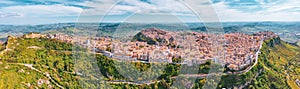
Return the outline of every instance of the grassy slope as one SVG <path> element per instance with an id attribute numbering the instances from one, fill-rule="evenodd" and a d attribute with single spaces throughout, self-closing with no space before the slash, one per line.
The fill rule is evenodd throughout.
<path id="1" fill-rule="evenodd" d="M 48 88 L 48 85 L 42 84 L 44 85 L 37 85 L 38 79 L 48 79 L 43 73 L 45 73 L 48 72 L 54 80 L 56 82 L 64 87 L 69 88 L 80 88 L 78 81 L 76 80 L 77 76 L 74 75 L 73 60 L 71 59 L 72 55 L 66 51 L 70 51 L 72 48 L 72 44 L 63 43 L 58 41 L 45 39 L 34 39 L 14 38 L 10 38 L 7 45 L 10 50 L 1 55 L 0 56 L 2 64 L 0 64 L 0 87 L 21 88 L 29 88 L 23 83 L 30 83 L 31 88 Z M 36 71 L 29 68 L 23 65 L 16 64 L 16 63 L 27 64 L 33 64 L 33 67 L 41 71 L 42 73 Z M 55 88 L 59 88 L 57 87 L 52 80 L 50 85 Z M 34 48 L 27 48 L 31 46 L 40 47 L 36 49 Z M 23 69 L 26 72 L 17 72 Z M 7 66 L 9 68 L 3 68 Z"/>
<path id="2" fill-rule="evenodd" d="M 256 79 L 253 84 L 256 89 L 259 85 L 266 85 L 271 88 L 290 88 L 297 89 L 300 88 L 295 85 L 295 79 L 298 78 L 299 78 L 300 70 L 299 61 L 300 63 L 300 48 L 296 46 L 288 44 L 282 41 L 280 41 L 280 43 L 273 45 L 275 46 L 270 47 L 270 44 L 272 44 L 272 40 L 267 40 L 262 49 L 262 57 L 263 55 L 262 61 L 263 61 L 261 65 L 263 65 L 265 70 L 265 72 Z"/>
<path id="3" fill-rule="evenodd" d="M 28 87 L 27 84 L 30 83 L 31 87 L 32 88 L 37 87 L 49 87 L 45 84 L 38 86 L 37 82 L 38 80 L 39 79 L 47 79 L 46 77 L 39 73 L 35 71 L 30 70 L 30 69 L 23 66 L 16 65 L 12 65 L 5 63 L 1 62 L 4 63 L 0 65 L 0 88 L 3 89 L 23 88 L 27 88 Z M 24 72 L 19 71 L 21 70 L 24 70 Z M 51 85 L 53 86 L 53 82 Z"/>

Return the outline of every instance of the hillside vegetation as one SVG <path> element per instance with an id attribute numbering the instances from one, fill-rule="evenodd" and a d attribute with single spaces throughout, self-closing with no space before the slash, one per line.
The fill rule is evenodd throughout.
<path id="1" fill-rule="evenodd" d="M 10 89 L 15 88 L 60 88 L 64 87 L 65 88 L 80 88 L 79 83 L 73 67 L 74 63 L 71 52 L 73 45 L 71 44 L 61 42 L 56 40 L 44 39 L 17 38 L 13 37 L 9 37 L 7 44 L 3 45 L 7 47 L 7 49 L 1 51 L 0 58 L 1 58 L 0 63 L 0 88 L 6 88 Z M 52 78 L 51 80 L 48 75 Z"/>
<path id="2" fill-rule="evenodd" d="M 262 65 L 264 71 L 256 78 L 254 80 L 250 86 L 248 87 L 251 88 L 258 88 L 262 87 L 269 88 L 274 88 L 281 89 L 288 88 L 299 89 L 295 82 L 296 78 L 300 79 L 300 52 L 300 48 L 296 46 L 287 43 L 280 40 L 280 38 L 276 38 L 274 39 L 268 40 L 263 44 L 263 48 L 261 50 L 262 54 L 260 56 L 259 65 Z"/>
<path id="3" fill-rule="evenodd" d="M 68 43 L 64 43 L 57 40 L 38 38 L 23 38 L 9 37 L 8 42 L 0 46 L 1 50 L 0 58 L 0 88 L 78 88 L 82 88 L 86 86 L 90 88 L 104 87 L 100 85 L 92 85 L 88 83 L 83 83 L 78 79 L 83 79 L 74 70 L 75 62 L 72 58 L 75 54 L 71 53 L 73 48 L 83 50 L 87 50 Z M 300 79 L 300 48 L 282 41 L 279 37 L 274 39 L 266 40 L 261 50 L 261 54 L 259 55 L 258 64 L 254 66 L 251 70 L 245 73 L 236 75 L 226 75 L 222 77 L 222 79 L 217 87 L 222 88 L 242 87 L 250 89 L 265 88 L 271 88 L 286 89 L 291 88 L 296 89 L 300 88 L 295 83 L 295 79 Z M 100 54 L 93 54 L 96 59 L 94 60 L 99 68 L 99 73 L 104 76 L 100 77 L 106 81 L 133 81 L 136 79 L 143 80 L 148 77 L 159 73 L 162 75 L 156 76 L 159 78 L 153 79 L 154 82 L 150 84 L 139 84 L 141 85 L 123 83 L 113 84 L 108 83 L 112 88 L 123 89 L 139 88 L 146 89 L 165 89 L 174 86 L 174 81 L 179 74 L 184 74 L 184 71 L 179 71 L 183 68 L 196 68 L 195 71 L 199 70 L 198 74 L 205 74 L 209 73 L 209 68 L 212 63 L 208 62 L 202 65 L 194 66 L 189 66 L 177 64 L 143 63 L 139 62 L 131 63 L 126 63 L 132 65 L 132 67 L 128 66 L 122 66 L 121 63 L 115 61 Z M 201 88 L 207 80 L 205 79 L 197 79 L 194 84 L 193 88 Z M 125 72 L 129 72 L 138 76 L 136 77 L 126 77 L 121 75 Z M 151 67 L 158 68 L 163 68 L 163 70 L 153 73 Z M 83 65 L 79 65 L 79 67 L 88 66 L 92 64 L 85 64 Z M 84 59 L 88 59 L 91 55 L 85 55 Z M 138 71 L 144 72 L 144 74 L 134 73 Z M 121 67 L 129 70 L 118 70 Z M 139 71 L 132 70 L 131 68 L 137 68 Z M 182 79 L 181 83 L 189 79 Z M 142 75 L 143 78 L 138 77 Z"/>
<path id="4" fill-rule="evenodd" d="M 259 55 L 258 64 L 253 67 L 249 72 L 241 74 L 235 75 L 229 75 L 223 76 L 221 81 L 219 84 L 218 88 L 222 88 L 227 87 L 227 88 L 238 87 L 242 87 L 252 89 L 256 89 L 260 88 L 267 89 L 290 89 L 288 88 L 298 89 L 298 88 L 295 82 L 296 78 L 300 79 L 299 78 L 300 68 L 299 63 L 300 65 L 300 48 L 282 41 L 280 38 L 275 38 L 273 39 L 267 40 L 265 41 L 261 50 L 261 54 Z"/>
<path id="5" fill-rule="evenodd" d="M 81 86 L 87 86 L 91 88 L 96 88 L 101 86 L 90 84 L 92 83 L 80 83 L 79 79 L 83 79 L 74 71 L 75 63 L 73 58 L 75 54 L 71 52 L 74 47 L 84 51 L 85 49 L 76 46 L 68 43 L 61 42 L 57 40 L 40 38 L 9 37 L 7 43 L 0 46 L 2 48 L 0 56 L 0 88 L 84 88 Z M 172 81 L 170 77 L 178 75 L 180 68 L 180 64 L 169 64 L 145 63 L 137 62 L 135 63 L 129 63 L 129 64 L 133 65 L 132 67 L 137 69 L 142 72 L 145 71 L 144 75 L 138 75 L 146 77 L 156 75 L 157 79 L 154 79 L 154 81 L 161 80 L 163 81 L 148 85 L 143 85 L 121 84 L 112 84 L 111 86 L 115 88 L 129 87 L 133 88 L 134 87 L 140 88 L 141 87 L 155 88 L 156 87 L 169 87 Z M 145 79 L 136 77 L 130 78 L 122 76 L 119 72 L 126 72 L 135 73 L 136 71 L 132 70 L 130 66 L 126 66 L 128 63 L 127 63 L 123 64 L 99 54 L 88 54 L 86 55 L 80 54 L 85 59 L 90 59 L 96 62 L 100 70 L 100 74 L 105 76 L 100 76 L 103 80 L 108 81 L 133 81 L 137 78 L 143 80 Z M 208 69 L 205 63 L 204 65 L 200 65 L 200 69 L 206 69 L 198 72 L 200 73 L 207 73 Z M 159 68 L 163 68 L 161 71 L 156 72 L 150 72 L 150 67 Z M 76 65 L 81 68 L 91 65 L 88 61 L 85 65 Z M 121 67 L 129 70 L 121 70 L 117 71 Z M 93 56 L 95 56 L 96 60 L 92 59 Z M 196 66 L 194 70 L 198 70 Z M 157 75 L 158 72 L 162 75 Z M 3 49 L 6 47 L 8 49 Z"/>

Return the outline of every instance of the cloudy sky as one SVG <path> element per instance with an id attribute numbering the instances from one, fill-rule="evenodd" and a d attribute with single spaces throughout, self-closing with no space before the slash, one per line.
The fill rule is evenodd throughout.
<path id="1" fill-rule="evenodd" d="M 300 21 L 300 0 L 0 0 L 0 24 L 11 24 L 15 25 L 34 24 L 48 24 L 55 23 L 78 22 L 153 22 L 157 21 L 162 22 L 174 22 L 178 21 L 187 22 L 213 22 L 217 21 L 226 22 L 271 21 Z"/>

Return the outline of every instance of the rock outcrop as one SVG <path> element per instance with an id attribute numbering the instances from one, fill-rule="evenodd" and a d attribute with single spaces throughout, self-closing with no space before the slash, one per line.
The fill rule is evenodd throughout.
<path id="1" fill-rule="evenodd" d="M 150 28 L 143 30 L 136 35 L 134 37 L 132 40 L 133 41 L 147 42 L 148 44 L 153 45 L 169 45 L 174 43 L 175 41 L 173 37 L 172 36 L 173 33 L 171 32 L 166 31 L 155 28 Z"/>

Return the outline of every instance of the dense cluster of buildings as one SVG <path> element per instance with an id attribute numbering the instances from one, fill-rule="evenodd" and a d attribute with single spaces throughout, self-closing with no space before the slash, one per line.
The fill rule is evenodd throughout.
<path id="1" fill-rule="evenodd" d="M 263 32 L 259 32 L 254 34 L 254 36 L 259 36 L 263 38 L 263 40 L 272 38 L 279 37 L 278 35 L 273 32 L 269 31 L 265 31 Z"/>
<path id="2" fill-rule="evenodd" d="M 241 33 L 232 33 L 220 35 L 204 33 L 194 32 L 173 32 L 165 31 L 153 28 L 149 28 L 140 32 L 148 39 L 151 39 L 157 42 L 156 44 L 149 44 L 144 41 L 131 41 L 130 39 L 127 41 L 115 39 L 108 37 L 91 37 L 75 36 L 75 37 L 62 34 L 50 34 L 44 35 L 32 34 L 28 38 L 37 37 L 45 37 L 51 39 L 56 39 L 61 41 L 66 42 L 76 43 L 91 50 L 104 54 L 106 56 L 120 60 L 135 61 L 162 62 L 166 62 L 171 63 L 173 58 L 179 58 L 185 60 L 182 62 L 187 64 L 200 63 L 204 63 L 205 61 L 214 59 L 218 56 L 224 56 L 221 58 L 222 63 L 232 70 L 240 70 L 244 68 L 254 62 L 262 42 L 262 40 L 278 36 L 272 32 L 263 32 L 257 33 L 253 35 L 249 35 Z"/>
<path id="3" fill-rule="evenodd" d="M 228 66 L 227 67 L 233 70 L 239 70 L 244 68 L 252 63 L 255 59 L 257 55 L 256 54 L 259 50 L 262 38 L 261 36 L 251 36 L 241 33 L 230 33 L 232 34 L 227 34 L 225 35 L 226 41 L 225 47 L 226 49 L 225 62 Z"/>
<path id="4" fill-rule="evenodd" d="M 254 62 L 258 52 L 263 40 L 278 36 L 272 32 L 260 32 L 253 35 L 249 35 L 241 33 L 233 33 L 222 35 L 209 34 L 205 33 L 191 32 L 186 33 L 178 32 L 169 32 L 151 28 L 151 29 L 142 30 L 142 34 L 150 39 L 157 40 L 163 40 L 167 42 L 162 42 L 158 45 L 150 45 L 145 42 L 133 42 L 127 41 L 129 42 L 114 42 L 114 48 L 113 46 L 114 51 L 112 52 L 117 59 L 146 60 L 156 62 L 172 62 L 172 58 L 181 58 L 185 60 L 183 63 L 188 63 L 186 64 L 195 63 L 203 63 L 207 60 L 210 60 L 216 58 L 216 56 L 220 56 L 219 51 L 223 51 L 225 56 L 224 60 L 221 60 L 227 67 L 233 70 L 240 70 L 244 68 Z M 174 44 L 176 46 L 170 46 Z"/>
<path id="5" fill-rule="evenodd" d="M 112 53 L 114 54 L 113 58 L 115 58 L 125 60 L 137 61 L 138 60 L 148 61 L 155 62 L 153 61 L 160 62 L 172 62 L 172 55 L 175 51 L 164 46 L 152 45 L 150 45 L 145 42 L 119 42 L 117 41 L 113 43 L 113 49 Z"/>
<path id="6" fill-rule="evenodd" d="M 183 63 L 188 63 L 186 64 L 195 63 L 203 63 L 208 60 L 216 58 L 216 56 L 221 56 L 216 52 L 223 51 L 225 56 L 224 60 L 221 60 L 227 67 L 233 70 L 240 70 L 248 66 L 255 61 L 258 52 L 263 40 L 278 36 L 272 32 L 260 32 L 253 35 L 249 35 L 241 33 L 232 33 L 223 35 L 219 35 L 203 33 L 193 32 L 187 33 L 175 32 L 171 32 L 163 31 L 155 29 L 147 29 L 142 31 L 141 33 L 150 39 L 159 40 L 163 40 L 167 42 L 162 42 L 158 45 L 150 45 L 145 42 L 138 41 L 134 42 L 126 41 L 128 42 L 113 42 L 114 45 L 113 48 L 114 51 L 112 52 L 115 58 L 125 60 L 145 60 L 153 62 L 172 62 L 172 58 L 180 58 L 185 59 Z M 170 45 L 176 45 L 174 46 Z"/>

